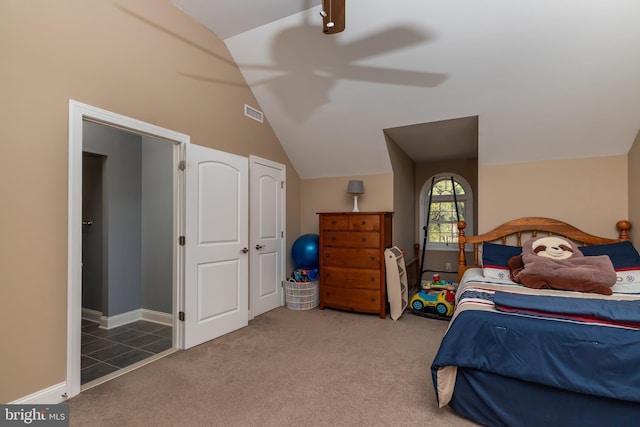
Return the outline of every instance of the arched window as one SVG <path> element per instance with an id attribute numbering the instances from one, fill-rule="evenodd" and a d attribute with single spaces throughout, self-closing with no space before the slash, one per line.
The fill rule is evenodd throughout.
<path id="1" fill-rule="evenodd" d="M 428 179 L 423 186 L 420 193 L 420 242 L 424 242 L 424 227 L 428 226 L 427 243 L 427 249 L 446 250 L 457 250 L 458 235 L 457 220 L 463 220 L 468 223 L 464 234 L 473 235 L 473 193 L 471 187 L 466 180 L 457 174 L 447 173 L 441 173 Z M 454 187 L 458 208 L 457 213 L 454 201 Z"/>

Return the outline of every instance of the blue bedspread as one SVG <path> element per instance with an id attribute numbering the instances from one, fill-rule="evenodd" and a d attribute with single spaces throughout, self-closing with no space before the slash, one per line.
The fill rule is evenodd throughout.
<path id="1" fill-rule="evenodd" d="M 640 301 L 636 300 L 630 301 L 615 301 L 603 299 L 590 299 L 566 297 L 557 297 L 545 295 L 527 295 L 496 291 L 493 298 L 496 309 L 501 311 L 537 315 L 541 317 L 551 317 L 563 319 L 571 319 L 585 321 L 600 322 L 604 324 L 632 327 L 640 327 Z"/>
<path id="2" fill-rule="evenodd" d="M 553 317 L 527 316 L 482 310 L 466 310 L 460 312 L 452 323 L 431 366 L 432 377 L 437 390 L 437 377 L 439 368 L 449 366 L 466 367 L 571 391 L 640 403 L 640 330 L 635 329 L 562 320 Z M 504 296 L 496 292 L 493 299 L 504 302 Z M 530 296 L 518 295 L 517 300 L 534 298 Z M 576 305 L 576 301 L 565 300 L 561 302 Z M 514 305 L 513 300 L 508 296 L 506 303 Z M 549 304 L 537 308 L 549 309 Z M 538 302 L 531 299 L 527 304 Z"/>

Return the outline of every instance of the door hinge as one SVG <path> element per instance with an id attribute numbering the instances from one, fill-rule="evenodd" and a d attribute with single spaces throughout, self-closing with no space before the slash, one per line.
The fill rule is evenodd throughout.
<path id="1" fill-rule="evenodd" d="M 285 189 L 284 188 L 285 181 L 281 181 L 281 189 Z"/>
<path id="2" fill-rule="evenodd" d="M 180 311 L 178 316 L 180 321 L 184 321 L 185 319 L 185 313 L 182 311 Z"/>
<path id="3" fill-rule="evenodd" d="M 184 171 L 186 168 L 186 162 L 184 160 L 180 160 L 182 161 L 179 161 L 178 168 L 180 171 Z"/>
<path id="4" fill-rule="evenodd" d="M 185 246 L 185 240 L 186 242 L 185 236 L 179 236 L 179 245 L 181 246 Z"/>

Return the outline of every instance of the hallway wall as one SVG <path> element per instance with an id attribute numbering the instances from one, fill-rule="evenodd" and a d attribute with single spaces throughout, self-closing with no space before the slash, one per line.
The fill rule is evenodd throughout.
<path id="1" fill-rule="evenodd" d="M 106 156 L 103 185 L 105 221 L 104 227 L 106 272 L 104 284 L 102 316 L 112 316 L 141 308 L 141 280 L 142 208 L 141 167 L 142 157 L 141 136 L 90 122 L 84 122 L 83 131 L 83 147 L 84 151 Z"/>

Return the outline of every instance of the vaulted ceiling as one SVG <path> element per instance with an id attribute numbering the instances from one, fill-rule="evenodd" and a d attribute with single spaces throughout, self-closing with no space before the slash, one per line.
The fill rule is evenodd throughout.
<path id="1" fill-rule="evenodd" d="M 401 0 L 346 0 L 346 31 L 332 35 L 322 34 L 321 0 L 171 0 L 174 4 L 223 39 L 254 94 L 261 108 L 302 179 L 392 172 L 384 136 L 385 130 L 415 161 L 427 161 L 447 155 L 463 157 L 474 153 L 477 142 L 478 162 L 482 165 L 627 154 L 640 128 L 640 4 L 635 0 Z"/>

